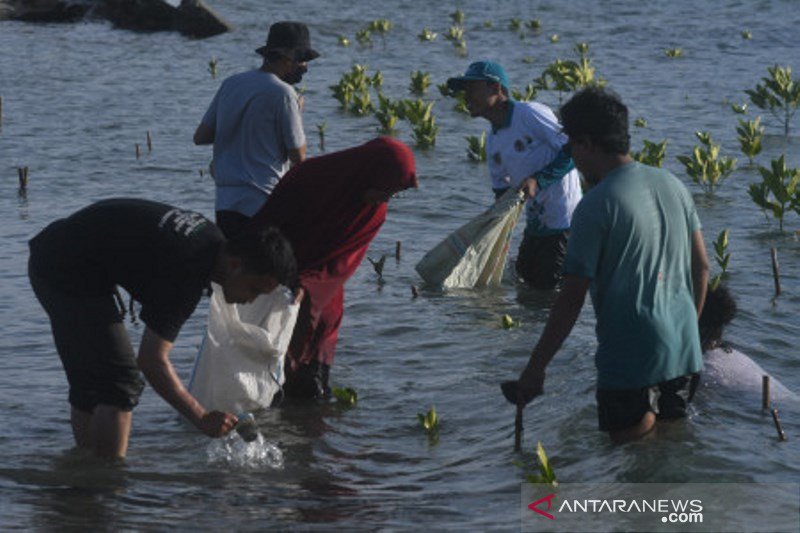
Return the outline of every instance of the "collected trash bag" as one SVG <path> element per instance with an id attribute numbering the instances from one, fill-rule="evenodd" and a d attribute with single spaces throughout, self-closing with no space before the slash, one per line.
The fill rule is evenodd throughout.
<path id="1" fill-rule="evenodd" d="M 237 413 L 269 407 L 276 392 L 280 390 L 285 379 L 283 370 L 284 360 L 296 321 L 299 305 L 293 304 L 291 293 L 284 287 L 280 286 L 270 293 L 261 295 L 249 304 L 226 304 L 220 285 L 212 284 L 213 293 L 210 301 L 207 331 L 197 357 L 188 390 L 206 409 Z"/>
<path id="2" fill-rule="evenodd" d="M 521 191 L 511 188 L 486 211 L 465 224 L 450 235 L 426 254 L 415 267 L 424 280 L 431 284 L 441 285 L 445 288 L 467 288 L 499 285 L 505 265 L 512 233 L 522 210 L 524 197 Z"/>

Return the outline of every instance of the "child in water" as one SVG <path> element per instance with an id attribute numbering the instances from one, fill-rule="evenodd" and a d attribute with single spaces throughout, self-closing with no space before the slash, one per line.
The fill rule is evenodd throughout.
<path id="1" fill-rule="evenodd" d="M 705 388 L 724 389 L 738 394 L 743 393 L 761 394 L 762 376 L 769 374 L 748 356 L 736 350 L 722 338 L 724 327 L 732 321 L 736 314 L 737 306 L 727 287 L 720 285 L 713 291 L 709 288 L 699 323 L 700 336 L 704 359 L 704 368 L 701 382 Z M 773 400 L 798 399 L 796 395 L 770 375 L 771 396 Z"/>

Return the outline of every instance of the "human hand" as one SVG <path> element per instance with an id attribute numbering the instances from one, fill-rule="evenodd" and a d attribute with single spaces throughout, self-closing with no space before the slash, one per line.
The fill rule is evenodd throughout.
<path id="1" fill-rule="evenodd" d="M 537 396 L 541 395 L 544 391 L 543 386 L 545 378 L 545 373 L 543 369 L 539 370 L 528 365 L 519 376 L 517 383 L 517 404 L 523 406 L 528 403 Z"/>
<path id="2" fill-rule="evenodd" d="M 301 303 L 305 295 L 305 290 L 303 287 L 299 286 L 294 290 L 294 295 L 293 304 L 298 305 Z"/>
<path id="3" fill-rule="evenodd" d="M 539 188 L 538 185 L 538 181 L 532 177 L 527 177 L 522 183 L 520 189 L 525 195 L 526 197 L 530 198 L 534 198 Z"/>
<path id="4" fill-rule="evenodd" d="M 298 95 L 298 105 L 300 112 L 303 112 L 304 111 L 305 103 L 305 99 L 303 95 Z"/>
<path id="5" fill-rule="evenodd" d="M 212 411 L 205 413 L 197 424 L 198 429 L 207 436 L 217 438 L 225 435 L 233 429 L 238 420 L 234 414 L 217 411 Z"/>

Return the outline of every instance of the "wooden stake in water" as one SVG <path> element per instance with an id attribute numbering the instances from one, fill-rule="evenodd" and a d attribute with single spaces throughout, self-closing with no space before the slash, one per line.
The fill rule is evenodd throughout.
<path id="1" fill-rule="evenodd" d="M 762 380 L 762 409 L 769 409 L 771 403 L 770 394 L 770 379 L 768 375 L 763 375 Z"/>
<path id="2" fill-rule="evenodd" d="M 517 407 L 515 421 L 515 432 L 514 451 L 517 452 L 521 451 L 521 443 L 523 428 L 523 406 L 518 404 Z"/>
<path id="3" fill-rule="evenodd" d="M 20 195 L 25 195 L 27 191 L 28 179 L 28 166 L 18 167 L 19 190 L 18 191 Z"/>
<path id="4" fill-rule="evenodd" d="M 135 149 L 136 159 L 138 160 L 140 157 L 140 145 L 137 143 L 135 143 Z"/>
<path id="5" fill-rule="evenodd" d="M 779 266 L 777 256 L 777 251 L 775 247 L 771 247 L 771 251 L 772 267 L 774 279 L 775 287 L 775 297 L 779 296 L 781 292 Z"/>
<path id="6" fill-rule="evenodd" d="M 401 254 L 401 241 L 397 241 L 396 243 L 395 254 L 396 260 L 400 260 Z"/>
<path id="7" fill-rule="evenodd" d="M 778 408 L 772 408 L 771 412 L 775 425 L 778 435 L 779 441 L 786 441 L 787 438 L 783 429 L 780 421 L 778 417 Z"/>
<path id="8" fill-rule="evenodd" d="M 146 140 L 148 151 L 148 153 L 152 152 L 152 143 L 151 134 L 149 130 L 146 133 Z"/>

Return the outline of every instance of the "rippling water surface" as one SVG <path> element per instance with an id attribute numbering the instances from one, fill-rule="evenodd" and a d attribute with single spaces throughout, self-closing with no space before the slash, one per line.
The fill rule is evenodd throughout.
<path id="1" fill-rule="evenodd" d="M 643 140 L 668 140 L 666 167 L 686 179 L 674 156 L 690 152 L 696 130 L 708 130 L 741 165 L 712 199 L 693 189 L 708 243 L 724 228 L 730 229 L 730 283 L 741 309 L 728 338 L 793 390 L 800 391 L 796 341 L 800 334 L 800 244 L 794 230 L 800 228 L 800 216 L 787 215 L 788 231 L 781 235 L 749 200 L 746 187 L 759 176 L 738 152 L 732 103 L 739 103 L 773 63 L 792 66 L 798 74 L 796 34 L 800 16 L 794 1 L 637 3 L 632 1 L 396 3 L 284 1 L 237 0 L 210 4 L 237 27 L 232 33 L 197 42 L 174 34 L 134 34 L 98 22 L 62 25 L 0 24 L 0 93 L 4 101 L 0 139 L 0 317 L 4 329 L 0 341 L 0 527 L 7 528 L 293 528 L 297 527 L 517 529 L 522 472 L 512 461 L 533 462 L 535 442 L 542 441 L 562 482 L 798 481 L 798 404 L 780 405 L 788 442 L 778 444 L 770 418 L 761 412 L 759 391 L 739 395 L 705 389 L 695 404 L 692 417 L 645 442 L 614 448 L 595 427 L 593 313 L 588 305 L 548 372 L 547 393 L 526 410 L 523 454 L 512 452 L 514 410 L 500 396 L 498 382 L 517 376 L 546 320 L 552 296 L 507 283 L 497 290 L 442 293 L 427 290 L 414 300 L 409 287 L 420 282 L 412 268 L 427 249 L 490 202 L 486 167 L 467 161 L 465 136 L 480 134 L 487 122 L 456 113 L 432 86 L 428 94 L 441 129 L 435 149 L 416 152 L 421 187 L 392 202 L 388 221 L 368 254 L 393 254 L 395 241 L 403 241 L 401 260 L 389 259 L 381 285 L 367 263 L 347 285 L 345 316 L 332 382 L 359 391 L 356 408 L 283 407 L 258 415 L 266 438 L 249 449 L 229 440 L 212 442 L 185 426 L 150 388 L 135 414 L 130 454 L 124 466 L 92 465 L 71 450 L 65 382 L 44 315 L 28 286 L 25 270 L 27 240 L 49 222 L 104 196 L 140 196 L 213 214 L 213 183 L 198 172 L 207 165 L 211 150 L 192 146 L 191 135 L 222 78 L 259 64 L 253 50 L 264 41 L 269 23 L 282 19 L 307 20 L 315 46 L 324 54 L 307 73 L 305 121 L 311 155 L 319 153 L 315 125 L 326 122 L 328 151 L 352 146 L 375 136 L 376 120 L 341 114 L 328 89 L 355 61 L 384 72 L 384 91 L 393 98 L 406 97 L 411 70 L 429 71 L 435 84 L 461 72 L 471 60 L 487 57 L 502 61 L 516 87 L 524 86 L 555 58 L 574 58 L 574 43 L 588 41 L 593 63 L 648 127 L 632 130 L 635 150 Z M 203 332 L 207 308 L 204 302 L 179 336 L 172 358 L 179 372 L 187 380 Z M 799 137 L 783 138 L 780 125 L 766 114 L 767 134 L 761 165 L 785 152 L 789 165 L 800 166 Z M 374 18 L 390 18 L 395 28 L 370 49 L 356 45 L 354 33 Z M 442 38 L 456 6 L 466 13 L 467 58 Z M 438 442 L 431 442 L 417 425 L 416 414 L 435 404 L 442 421 Z M 774 302 L 769 252 L 772 245 L 779 250 L 784 293 Z M 511 18 L 542 19 L 542 33 L 519 36 L 507 28 Z M 16 166 L 30 167 L 28 199 L 17 198 Z M 508 313 L 523 323 L 521 329 L 501 330 L 499 316 Z M 420 43 L 416 36 L 426 26 L 441 34 L 433 43 Z M 218 57 L 220 76 L 212 80 L 206 68 L 211 57 Z M 663 50 L 681 46 L 685 57 L 669 60 Z M 557 93 L 541 93 L 539 100 L 557 107 Z M 355 42 L 348 49 L 336 45 L 340 32 Z M 152 154 L 144 148 L 147 130 L 154 136 Z M 142 145 L 143 157 L 135 159 L 134 143 Z M 412 143 L 406 125 L 398 137 Z M 142 325 L 130 326 L 135 339 Z M 749 28 L 753 40 L 740 37 Z"/>

